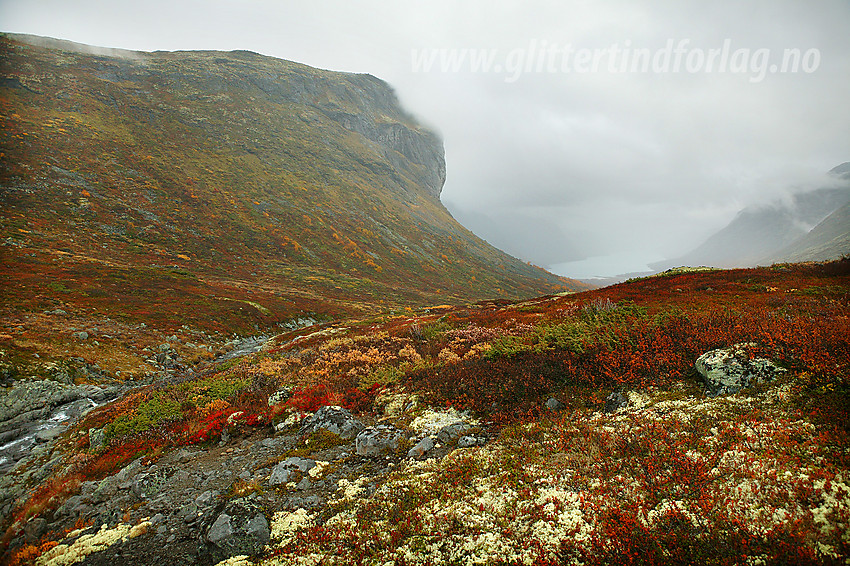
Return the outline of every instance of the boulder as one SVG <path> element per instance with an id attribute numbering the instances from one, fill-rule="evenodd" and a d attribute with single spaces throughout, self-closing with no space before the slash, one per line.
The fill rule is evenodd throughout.
<path id="1" fill-rule="evenodd" d="M 348 410 L 338 406 L 323 406 L 316 413 L 304 419 L 299 433 L 303 435 L 308 435 L 321 429 L 323 429 L 338 435 L 345 440 L 350 440 L 356 437 L 360 431 L 364 429 L 365 425 L 353 416 Z"/>
<path id="2" fill-rule="evenodd" d="M 259 504 L 250 498 L 239 498 L 229 502 L 223 512 L 219 514 L 206 533 L 206 540 L 214 547 L 213 554 L 219 561 L 235 555 L 255 555 L 261 553 L 264 547 L 270 540 L 270 531 L 269 524 Z"/>
<path id="3" fill-rule="evenodd" d="M 554 411 L 558 411 L 562 410 L 566 408 L 564 404 L 560 401 L 554 397 L 550 397 L 545 404 L 546 408 Z"/>
<path id="4" fill-rule="evenodd" d="M 314 460 L 297 457 L 289 457 L 284 461 L 277 464 L 272 471 L 269 480 L 269 485 L 273 486 L 278 485 L 284 485 L 293 480 L 297 477 L 304 474 L 317 465 Z"/>
<path id="5" fill-rule="evenodd" d="M 735 393 L 753 384 L 771 380 L 787 371 L 765 358 L 750 358 L 745 349 L 752 344 L 737 344 L 731 347 L 713 350 L 701 355 L 695 363 L 696 370 L 702 376 L 711 396 L 730 393 Z"/>
<path id="6" fill-rule="evenodd" d="M 357 435 L 355 442 L 356 454 L 363 456 L 377 456 L 397 449 L 399 441 L 403 434 L 402 431 L 390 425 L 378 425 L 378 426 L 366 428 Z"/>

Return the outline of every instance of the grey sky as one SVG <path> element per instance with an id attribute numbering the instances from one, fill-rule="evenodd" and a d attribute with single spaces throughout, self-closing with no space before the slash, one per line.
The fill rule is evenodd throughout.
<path id="1" fill-rule="evenodd" d="M 141 50 L 210 49 L 247 49 L 328 69 L 371 73 L 393 84 L 406 107 L 441 134 L 445 141 L 448 175 L 442 198 L 454 215 L 481 236 L 517 256 L 571 276 L 609 275 L 640 269 L 646 262 L 678 255 L 698 245 L 709 234 L 725 225 L 740 208 L 819 183 L 823 172 L 850 158 L 850 4 L 845 0 L 807 2 L 775 0 L 756 2 L 496 1 L 237 1 L 140 2 L 45 0 L 0 0 L 0 26 L 3 30 L 50 36 L 90 44 Z M 464 48 L 493 54 L 489 72 L 471 69 L 470 52 L 455 71 L 441 71 L 438 52 L 430 71 L 414 69 L 413 52 L 426 57 L 432 48 L 458 58 Z M 781 63 L 786 48 L 808 55 L 811 72 L 770 72 L 770 65 Z M 659 66 L 630 73 L 626 47 L 658 55 Z M 746 49 L 721 72 L 718 56 L 711 72 L 706 70 L 709 50 L 721 51 L 726 41 L 729 54 Z M 669 39 L 681 52 L 678 73 L 662 59 Z M 601 53 L 596 69 L 580 66 L 577 51 Z M 563 53 L 574 50 L 565 70 Z M 592 258 L 579 264 L 563 265 L 585 257 Z"/>

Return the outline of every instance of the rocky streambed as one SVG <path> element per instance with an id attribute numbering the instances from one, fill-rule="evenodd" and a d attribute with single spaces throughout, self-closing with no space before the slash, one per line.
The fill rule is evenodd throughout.
<path id="1" fill-rule="evenodd" d="M 278 512 L 319 509 L 349 485 L 355 484 L 365 498 L 405 459 L 440 458 L 458 447 L 485 444 L 488 434 L 466 414 L 418 409 L 416 419 L 404 418 L 405 411 L 415 408 L 415 399 L 393 402 L 390 412 L 408 425 L 392 425 L 387 418 L 356 417 L 342 407 L 324 406 L 315 413 L 297 416 L 277 426 L 263 429 L 244 428 L 242 433 L 224 434 L 216 445 L 183 447 L 157 459 L 139 458 L 104 480 L 86 482 L 54 512 L 29 520 L 23 534 L 12 542 L 13 547 L 35 543 L 46 533 L 64 533 L 83 523 L 88 527 L 69 534 L 61 543 L 85 554 L 84 564 L 214 564 L 231 556 L 260 554 L 270 539 L 270 519 Z M 142 529 L 88 555 L 80 543 L 117 525 L 145 525 Z M 0 488 L 7 497 L 12 486 L 6 477 L 0 479 Z M 239 430 L 238 416 L 229 430 Z M 286 394 L 273 396 L 275 402 L 285 398 Z"/>
<path id="2" fill-rule="evenodd" d="M 75 386 L 48 380 L 20 381 L 7 389 L 0 398 L 0 473 L 5 473 L 23 458 L 27 456 L 39 445 L 50 442 L 68 429 L 78 418 L 97 406 L 115 399 L 130 388 L 122 384 L 108 386 L 84 385 Z"/>

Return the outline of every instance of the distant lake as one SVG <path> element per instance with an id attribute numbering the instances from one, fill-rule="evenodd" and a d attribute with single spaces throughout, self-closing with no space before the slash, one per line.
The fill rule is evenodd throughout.
<path id="1" fill-rule="evenodd" d="M 551 265 L 548 269 L 553 273 L 567 277 L 579 279 L 600 278 L 613 277 L 625 274 L 653 271 L 647 264 L 665 259 L 662 255 L 656 253 L 642 252 L 622 252 L 614 254 L 590 257 L 580 261 L 570 262 Z"/>

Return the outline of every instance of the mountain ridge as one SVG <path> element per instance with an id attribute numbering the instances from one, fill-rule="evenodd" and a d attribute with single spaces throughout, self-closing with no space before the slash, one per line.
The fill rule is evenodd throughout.
<path id="1" fill-rule="evenodd" d="M 98 350 L 70 338 L 70 327 L 94 336 L 102 318 L 128 327 L 142 323 L 159 330 L 160 339 L 184 325 L 205 332 L 248 334 L 301 319 L 319 320 L 441 303 L 462 304 L 496 296 L 516 298 L 588 288 L 524 263 L 497 250 L 457 223 L 438 199 L 447 171 L 439 136 L 415 122 L 386 83 L 370 75 L 326 71 L 249 52 L 153 52 L 122 58 L 39 46 L 6 35 L 1 40 L 3 134 L 0 181 L 4 211 L 0 231 L 4 244 L 4 316 L 12 327 L 22 324 L 24 338 L 11 337 L 24 358 L 57 349 L 92 361 Z M 111 369 L 129 372 L 141 354 L 118 343 Z M 67 324 L 30 315 L 58 310 L 70 313 Z"/>

